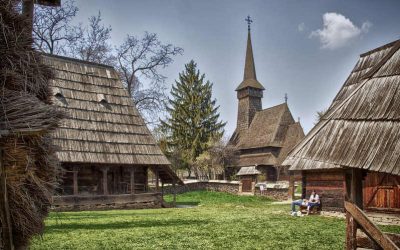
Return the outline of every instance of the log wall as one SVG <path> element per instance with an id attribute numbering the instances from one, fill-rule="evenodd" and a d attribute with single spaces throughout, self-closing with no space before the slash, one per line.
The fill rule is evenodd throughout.
<path id="1" fill-rule="evenodd" d="M 322 210 L 337 211 L 344 211 L 344 205 L 345 183 L 343 171 L 320 171 L 316 172 L 310 171 L 305 171 L 303 172 L 305 183 L 305 193 L 307 200 L 311 194 L 312 190 L 315 190 L 320 197 L 322 205 Z"/>
<path id="2" fill-rule="evenodd" d="M 364 209 L 370 211 L 378 211 L 392 213 L 400 213 L 400 176 L 396 176 L 392 175 L 375 172 L 368 172 L 363 180 L 363 199 Z M 305 187 L 305 193 L 307 199 L 314 189 L 320 195 L 322 203 L 323 210 L 328 211 L 344 211 L 345 183 L 345 179 L 344 172 L 339 170 L 333 171 L 323 171 L 303 171 L 304 180 L 303 187 Z"/>

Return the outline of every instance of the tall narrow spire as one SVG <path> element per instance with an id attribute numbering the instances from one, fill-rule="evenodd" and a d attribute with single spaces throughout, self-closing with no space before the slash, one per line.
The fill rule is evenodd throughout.
<path id="1" fill-rule="evenodd" d="M 243 80 L 250 79 L 252 79 L 257 80 L 253 54 L 251 39 L 250 28 L 250 26 L 249 26 L 247 42 L 246 56 L 245 61 L 244 76 Z"/>
<path id="2" fill-rule="evenodd" d="M 241 84 L 236 88 L 236 91 L 249 87 L 257 89 L 264 90 L 264 87 L 257 81 L 256 74 L 254 59 L 252 47 L 251 36 L 251 28 L 250 26 L 253 21 L 251 19 L 249 15 L 245 20 L 247 22 L 248 26 L 248 33 L 247 44 L 245 61 L 244 74 L 243 80 Z"/>

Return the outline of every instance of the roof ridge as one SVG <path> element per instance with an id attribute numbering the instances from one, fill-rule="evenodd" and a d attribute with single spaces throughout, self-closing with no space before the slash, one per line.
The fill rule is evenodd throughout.
<path id="1" fill-rule="evenodd" d="M 278 104 L 264 109 L 258 111 L 255 113 L 266 111 L 272 109 L 277 108 L 281 106 L 285 106 L 286 105 L 287 107 L 287 103 L 283 102 L 285 103 Z"/>
<path id="2" fill-rule="evenodd" d="M 46 57 L 50 57 L 59 59 L 71 62 L 71 61 L 74 62 L 80 63 L 93 65 L 94 66 L 110 68 L 115 70 L 116 69 L 112 66 L 100 63 L 93 62 L 75 58 L 64 56 L 52 54 L 41 52 L 40 53 L 41 55 Z"/>
<path id="3" fill-rule="evenodd" d="M 388 48 L 392 46 L 397 42 L 400 41 L 400 39 L 398 39 L 388 43 L 381 46 L 368 51 L 361 54 L 360 53 L 360 57 L 363 57 L 374 53 Z"/>

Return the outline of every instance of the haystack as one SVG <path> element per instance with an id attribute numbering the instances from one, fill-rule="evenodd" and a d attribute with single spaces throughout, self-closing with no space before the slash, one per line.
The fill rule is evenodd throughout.
<path id="1" fill-rule="evenodd" d="M 54 154 L 54 149 L 48 132 L 57 127 L 59 120 L 63 117 L 63 113 L 50 105 L 50 91 L 48 83 L 52 76 L 51 70 L 40 61 L 41 57 L 32 47 L 32 42 L 29 27 L 23 17 L 16 12 L 17 1 L 7 0 L 0 0 L 0 115 L 0 148 L 2 152 L 0 156 L 1 165 L 0 178 L 2 185 L 0 189 L 1 198 L 0 218 L 2 227 L 0 249 L 8 242 L 11 235 L 14 248 L 24 248 L 33 235 L 41 233 L 44 226 L 43 221 L 48 212 L 51 196 L 57 183 L 57 178 L 59 171 L 57 160 Z"/>

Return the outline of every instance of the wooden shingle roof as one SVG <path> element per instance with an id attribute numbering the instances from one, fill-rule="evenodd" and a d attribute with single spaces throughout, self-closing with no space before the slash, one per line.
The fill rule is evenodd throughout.
<path id="1" fill-rule="evenodd" d="M 279 148 L 278 153 L 265 152 L 263 153 L 242 153 L 239 159 L 238 166 L 265 165 L 280 165 L 286 157 L 288 153 L 304 136 L 303 130 L 299 122 L 295 122 L 286 103 L 285 103 L 256 112 L 249 128 L 239 134 L 235 132 L 232 141 L 236 141 L 236 149 L 249 151 L 265 148 Z"/>
<path id="2" fill-rule="evenodd" d="M 239 149 L 244 149 L 264 147 L 268 146 L 281 147 L 283 146 L 284 136 L 285 134 L 283 130 L 287 129 L 287 126 L 295 122 L 290 112 L 286 103 L 284 103 L 256 112 L 254 117 L 249 128 L 245 132 L 240 135 L 238 146 Z"/>
<path id="3" fill-rule="evenodd" d="M 60 127 L 53 134 L 54 142 L 59 148 L 57 155 L 61 162 L 76 163 L 133 165 L 170 165 L 169 161 L 163 154 L 149 131 L 119 78 L 117 73 L 112 67 L 58 56 L 43 55 L 44 62 L 54 69 L 56 78 L 52 82 L 54 103 L 67 113 L 69 117 L 63 121 Z"/>
<path id="4" fill-rule="evenodd" d="M 257 170 L 256 166 L 250 166 L 248 167 L 241 167 L 239 171 L 236 175 L 240 176 L 247 175 L 258 175 L 262 173 L 258 170 Z"/>
<path id="5" fill-rule="evenodd" d="M 310 170 L 349 167 L 400 175 L 400 40 L 388 44 L 361 55 L 354 69 L 335 98 L 327 112 L 320 121 L 297 147 L 292 151 L 284 162 L 285 165 L 291 165 L 291 170 Z"/>

